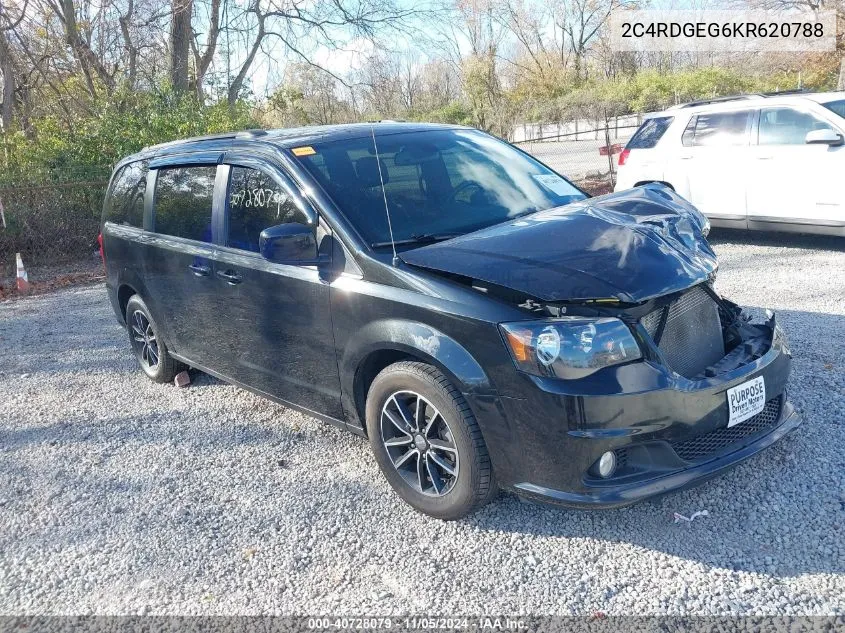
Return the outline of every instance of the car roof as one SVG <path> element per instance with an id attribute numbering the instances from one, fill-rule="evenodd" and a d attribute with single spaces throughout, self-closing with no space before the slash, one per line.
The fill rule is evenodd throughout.
<path id="1" fill-rule="evenodd" d="M 122 160 L 121 164 L 137 160 L 149 159 L 197 151 L 225 151 L 230 149 L 247 147 L 251 144 L 257 143 L 283 149 L 322 142 L 365 137 L 374 134 L 378 137 L 401 133 L 454 129 L 472 129 L 464 126 L 430 123 L 385 121 L 377 122 L 311 126 L 265 130 L 257 129 L 223 133 L 177 140 L 147 147 L 137 153 Z"/>
<path id="2" fill-rule="evenodd" d="M 845 91 L 830 91 L 832 92 L 810 93 L 803 95 L 806 98 L 819 103 L 825 103 L 840 100 L 845 100 Z"/>
<path id="3" fill-rule="evenodd" d="M 664 115 L 670 116 L 682 111 L 692 113 L 742 109 L 750 105 L 755 106 L 764 105 L 768 106 L 779 105 L 796 105 L 808 100 L 819 103 L 825 103 L 836 100 L 845 99 L 845 91 L 816 93 L 795 91 L 778 93 L 738 95 L 675 105 L 659 113 L 650 113 L 649 118 Z"/>

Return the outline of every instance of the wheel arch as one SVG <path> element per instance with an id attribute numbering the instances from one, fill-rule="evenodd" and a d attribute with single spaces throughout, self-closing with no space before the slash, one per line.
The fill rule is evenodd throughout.
<path id="1" fill-rule="evenodd" d="M 418 322 L 392 319 L 372 323 L 360 330 L 354 341 L 347 344 L 340 364 L 342 388 L 344 396 L 344 407 L 351 424 L 365 428 L 365 411 L 367 394 L 374 378 L 387 366 L 403 360 L 413 360 L 430 364 L 440 371 L 462 392 L 487 392 L 493 390 L 489 379 L 480 365 L 465 348 L 452 338 L 429 326 Z"/>
<path id="2" fill-rule="evenodd" d="M 667 187 L 673 191 L 676 191 L 675 187 L 667 181 L 654 179 L 649 180 L 642 180 L 635 183 L 634 186 L 642 186 L 648 184 L 659 184 L 663 185 Z"/>
<path id="3" fill-rule="evenodd" d="M 126 307 L 129 300 L 134 294 L 138 294 L 152 311 L 155 307 L 150 305 L 151 300 L 147 291 L 146 286 L 138 273 L 130 268 L 124 268 L 120 272 L 116 285 L 115 283 L 117 303 L 124 323 L 125 325 L 125 317 Z"/>
<path id="4" fill-rule="evenodd" d="M 125 325 L 126 322 L 126 309 L 129 301 L 133 295 L 138 294 L 136 289 L 131 285 L 127 283 L 122 283 L 117 290 L 117 298 L 121 316 Z"/>

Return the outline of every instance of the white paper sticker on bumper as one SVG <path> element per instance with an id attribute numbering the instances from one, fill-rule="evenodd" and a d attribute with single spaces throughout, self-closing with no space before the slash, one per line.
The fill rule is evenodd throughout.
<path id="1" fill-rule="evenodd" d="M 728 429 L 750 418 L 759 413 L 765 408 L 766 397 L 764 378 L 760 376 L 726 391 L 729 411 Z"/>

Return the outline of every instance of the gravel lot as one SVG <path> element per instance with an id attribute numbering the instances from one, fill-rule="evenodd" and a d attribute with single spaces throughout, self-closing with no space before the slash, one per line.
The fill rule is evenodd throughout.
<path id="1" fill-rule="evenodd" d="M 722 260 L 719 291 L 745 305 L 777 309 L 790 336 L 795 357 L 791 396 L 805 417 L 804 427 L 767 452 L 699 488 L 622 510 L 596 512 L 568 511 L 525 504 L 507 495 L 464 522 L 444 523 L 417 514 L 391 494 L 363 440 L 199 374 L 187 389 L 152 384 L 137 370 L 124 333 L 115 322 L 101 284 L 0 304 L 0 613 L 337 614 L 469 614 L 476 613 L 567 614 L 845 614 L 845 241 L 719 233 L 712 239 Z M 673 511 L 687 515 L 705 508 L 710 514 L 691 523 L 673 524 Z"/>

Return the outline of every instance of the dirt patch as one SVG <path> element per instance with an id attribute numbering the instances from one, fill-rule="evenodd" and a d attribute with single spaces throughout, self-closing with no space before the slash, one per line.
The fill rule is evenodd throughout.
<path id="1" fill-rule="evenodd" d="M 5 267 L 0 276 L 0 301 L 15 300 L 26 296 L 37 295 L 47 293 L 70 286 L 99 282 L 105 279 L 102 261 L 93 258 L 65 263 L 58 265 L 26 267 L 30 286 L 29 295 L 22 295 L 18 293 L 16 286 L 15 267 Z"/>
<path id="2" fill-rule="evenodd" d="M 578 183 L 579 186 L 593 196 L 598 196 L 610 193 L 613 191 L 613 186 L 606 178 L 601 180 L 586 180 Z"/>

